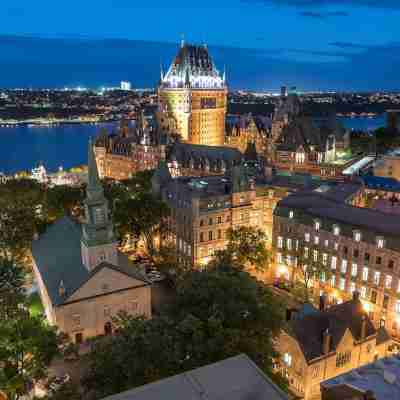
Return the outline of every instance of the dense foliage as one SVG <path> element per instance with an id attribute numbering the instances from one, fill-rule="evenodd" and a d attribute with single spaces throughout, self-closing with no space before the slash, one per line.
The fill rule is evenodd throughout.
<path id="1" fill-rule="evenodd" d="M 269 290 L 241 268 L 221 264 L 212 266 L 205 270 L 188 272 L 186 278 L 178 284 L 176 301 L 161 315 L 149 320 L 124 316 L 116 320 L 119 330 L 117 335 L 108 339 L 95 342 L 93 352 L 88 355 L 88 372 L 83 382 L 86 389 L 98 398 L 167 377 L 241 353 L 247 353 L 266 373 L 270 373 L 273 353 L 272 337 L 279 332 L 282 320 L 281 308 Z"/>

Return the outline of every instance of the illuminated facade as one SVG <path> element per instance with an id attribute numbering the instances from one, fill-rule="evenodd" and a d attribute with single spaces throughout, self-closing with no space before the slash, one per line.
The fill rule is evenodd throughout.
<path id="1" fill-rule="evenodd" d="M 158 93 L 160 113 L 166 115 L 175 120 L 176 133 L 180 135 L 182 140 L 193 144 L 220 146 L 224 144 L 225 130 L 225 122 L 227 102 L 227 88 L 224 74 L 220 74 L 210 56 L 206 45 L 198 46 L 189 45 L 182 42 L 178 53 L 165 76 L 161 70 L 161 79 Z"/>

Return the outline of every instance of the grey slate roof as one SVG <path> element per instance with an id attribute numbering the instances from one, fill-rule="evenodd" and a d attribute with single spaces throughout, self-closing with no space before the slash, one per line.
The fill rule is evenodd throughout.
<path id="1" fill-rule="evenodd" d="M 90 278 L 103 268 L 110 268 L 128 275 L 133 278 L 149 283 L 149 281 L 133 268 L 129 268 L 127 257 L 119 253 L 119 265 L 115 266 L 107 263 L 102 263 L 90 272 L 86 268 L 82 263 L 81 254 L 81 226 L 67 217 L 63 217 L 50 226 L 42 236 L 37 240 L 32 243 L 32 254 L 50 298 L 53 305 L 58 306 L 67 302 L 69 297 Z M 62 280 L 66 291 L 66 296 L 62 297 L 59 294 L 59 285 Z"/>
<path id="2" fill-rule="evenodd" d="M 313 312 L 294 319 L 289 322 L 288 332 L 296 338 L 302 350 L 306 360 L 310 361 L 321 356 L 322 356 L 322 334 L 327 328 L 332 336 L 331 351 L 336 349 L 344 334 L 347 328 L 350 330 L 355 340 L 360 340 L 362 317 L 366 317 L 367 328 L 366 335 L 367 337 L 375 335 L 376 331 L 369 318 L 365 316 L 362 303 L 358 300 L 352 300 L 341 304 L 333 306 L 324 311 Z"/>
<path id="3" fill-rule="evenodd" d="M 237 356 L 159 381 L 103 399 L 106 400 L 175 400 L 179 399 L 194 400 L 288 400 L 287 395 L 280 390 L 245 354 Z"/>

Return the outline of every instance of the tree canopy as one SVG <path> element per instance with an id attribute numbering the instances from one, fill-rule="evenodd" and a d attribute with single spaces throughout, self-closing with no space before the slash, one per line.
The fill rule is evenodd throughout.
<path id="1" fill-rule="evenodd" d="M 173 305 L 160 315 L 148 320 L 121 315 L 115 322 L 118 327 L 118 334 L 106 340 L 99 340 L 94 343 L 93 350 L 88 356 L 88 372 L 83 381 L 86 390 L 92 392 L 98 397 L 102 397 L 173 375 L 244 352 L 250 356 L 265 372 L 271 373 L 272 358 L 274 354 L 272 339 L 279 331 L 282 321 L 282 310 L 267 287 L 243 270 L 227 265 L 221 265 L 200 271 L 190 271 L 177 287 L 177 297 Z"/>

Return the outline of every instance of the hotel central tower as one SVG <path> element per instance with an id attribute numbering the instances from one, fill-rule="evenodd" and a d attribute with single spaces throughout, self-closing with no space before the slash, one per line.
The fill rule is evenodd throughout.
<path id="1" fill-rule="evenodd" d="M 206 45 L 196 46 L 187 44 L 182 41 L 179 51 L 166 74 L 161 71 L 161 78 L 158 96 L 160 113 L 174 119 L 176 131 L 184 142 L 214 146 L 220 146 L 224 144 L 226 111 L 227 103 L 227 87 L 225 79 L 225 73 L 221 74 L 213 63 Z"/>

